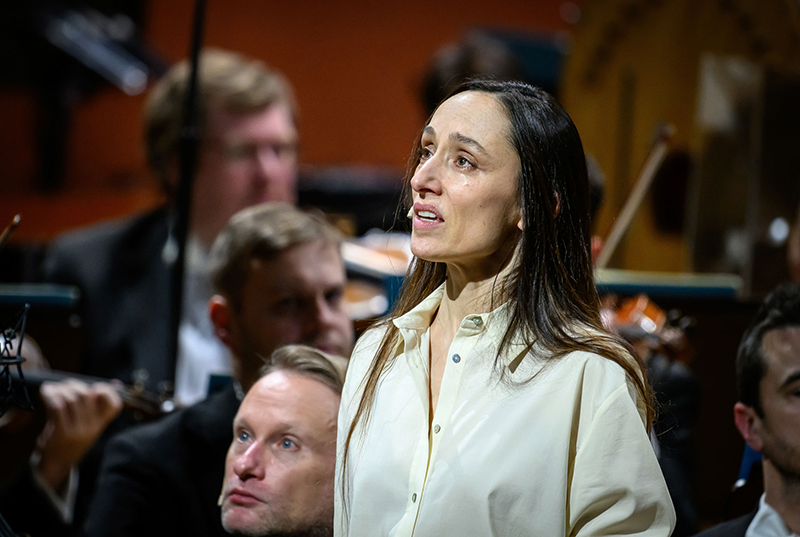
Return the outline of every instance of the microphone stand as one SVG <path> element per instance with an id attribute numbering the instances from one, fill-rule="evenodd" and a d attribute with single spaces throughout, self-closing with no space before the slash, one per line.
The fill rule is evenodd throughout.
<path id="1" fill-rule="evenodd" d="M 197 116 L 198 104 L 198 83 L 199 57 L 204 27 L 206 0 L 196 0 L 190 56 L 191 60 L 191 68 L 185 104 L 184 119 L 181 130 L 180 149 L 180 179 L 175 198 L 175 221 L 173 229 L 174 237 L 177 243 L 177 255 L 172 268 L 171 277 L 172 294 L 171 321 L 171 332 L 172 336 L 170 354 L 172 361 L 169 371 L 174 375 L 178 355 L 179 333 L 182 315 L 183 287 L 186 244 L 191 216 L 192 189 L 198 154 L 199 132 Z"/>

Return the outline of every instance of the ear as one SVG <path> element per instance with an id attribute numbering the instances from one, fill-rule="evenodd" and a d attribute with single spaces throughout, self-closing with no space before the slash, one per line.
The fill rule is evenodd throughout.
<path id="1" fill-rule="evenodd" d="M 516 226 L 520 231 L 524 231 L 525 229 L 524 216 L 524 212 L 522 207 L 521 200 L 518 200 L 517 204 L 516 204 L 514 209 L 515 215 L 512 215 L 517 217 L 517 222 Z"/>
<path id="2" fill-rule="evenodd" d="M 232 351 L 234 347 L 234 337 L 232 333 L 232 312 L 231 307 L 226 298 L 221 295 L 214 295 L 209 302 L 209 315 L 214 328 L 215 335 Z"/>
<path id="3" fill-rule="evenodd" d="M 753 408 L 738 401 L 734 406 L 734 418 L 735 424 L 741 435 L 747 444 L 757 452 L 761 452 L 763 448 L 762 429 L 762 421 Z"/>

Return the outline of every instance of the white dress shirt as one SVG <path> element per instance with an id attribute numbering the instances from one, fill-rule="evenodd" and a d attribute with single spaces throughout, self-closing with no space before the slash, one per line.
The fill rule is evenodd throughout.
<path id="1" fill-rule="evenodd" d="M 536 377 L 525 385 L 513 386 L 499 380 L 492 366 L 507 323 L 507 308 L 464 318 L 450 347 L 438 401 L 429 432 L 429 327 L 443 295 L 443 286 L 408 313 L 394 321 L 401 334 L 393 363 L 380 381 L 368 426 L 353 433 L 347 468 L 345 502 L 340 481 L 336 487 L 335 536 L 510 536 L 625 535 L 669 536 L 674 525 L 675 513 L 643 422 L 643 410 L 623 369 L 612 361 L 587 352 L 576 352 L 555 360 L 515 343 L 500 360 L 514 382 Z M 336 477 L 341 481 L 343 443 L 359 401 L 363 381 L 382 338 L 383 330 L 371 330 L 361 338 L 351 359 L 340 406 Z"/>
<path id="2" fill-rule="evenodd" d="M 766 503 L 764 494 L 762 494 L 759 503 L 759 508 L 754 518 L 746 530 L 745 537 L 798 537 L 797 534 L 791 532 L 786 526 L 778 512 L 773 509 L 770 505 Z"/>
<path id="3" fill-rule="evenodd" d="M 188 406 L 206 398 L 209 388 L 209 380 L 212 375 L 232 376 L 232 368 L 230 351 L 216 336 L 209 314 L 209 300 L 214 295 L 208 263 L 208 252 L 196 237 L 192 237 L 187 241 L 182 316 L 178 337 L 178 354 L 176 364 L 174 399 L 181 405 Z"/>

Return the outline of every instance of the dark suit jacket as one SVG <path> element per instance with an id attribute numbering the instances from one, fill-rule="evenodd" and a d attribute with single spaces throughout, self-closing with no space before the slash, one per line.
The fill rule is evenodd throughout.
<path id="1" fill-rule="evenodd" d="M 108 378 L 116 378 L 132 384 L 134 371 L 144 369 L 149 374 L 145 386 L 152 391 L 158 391 L 160 382 L 174 380 L 174 365 L 170 355 L 170 267 L 161 257 L 168 235 L 168 212 L 165 207 L 148 213 L 67 233 L 54 240 L 48 249 L 42 270 L 45 281 L 78 286 L 82 293 L 79 310 L 86 333 L 87 344 L 80 368 L 81 373 Z"/>
<path id="2" fill-rule="evenodd" d="M 20 535 L 28 534 L 34 537 L 45 536 L 66 536 L 73 535 L 74 531 L 70 526 L 66 525 L 60 515 L 52 505 L 46 495 L 35 482 L 30 466 L 27 463 L 18 468 L 16 472 L 0 485 L 0 513 L 14 532 Z"/>
<path id="3" fill-rule="evenodd" d="M 699 529 L 696 502 L 696 457 L 694 445 L 694 430 L 700 403 L 700 391 L 698 383 L 690 369 L 683 364 L 659 354 L 654 354 L 647 360 L 647 370 L 648 378 L 654 390 L 658 407 L 658 416 L 653 428 L 660 447 L 659 462 L 676 512 L 677 520 L 673 537 L 685 537 L 695 534 Z"/>
<path id="4" fill-rule="evenodd" d="M 189 408 L 181 410 L 156 422 L 129 429 L 119 434 L 109 442 L 104 455 L 100 476 L 84 530 L 89 537 L 110 536 L 122 537 L 191 535 L 195 537 L 226 536 L 220 521 L 220 512 L 217 501 L 222 489 L 225 457 L 233 438 L 232 423 L 239 405 L 234 389 L 230 387 Z"/>
<path id="5" fill-rule="evenodd" d="M 744 537 L 747 529 L 757 513 L 757 509 L 749 514 L 732 520 L 721 523 L 711 528 L 697 534 L 695 537 Z"/>

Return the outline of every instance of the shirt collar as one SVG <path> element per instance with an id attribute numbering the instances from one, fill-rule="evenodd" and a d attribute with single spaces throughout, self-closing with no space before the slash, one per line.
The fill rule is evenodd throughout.
<path id="1" fill-rule="evenodd" d="M 786 526 L 778 512 L 765 502 L 765 494 L 762 494 L 759 504 L 759 508 L 754 518 L 748 527 L 745 537 L 797 537 L 797 534 L 791 533 Z"/>
<path id="2" fill-rule="evenodd" d="M 510 303 L 507 302 L 489 312 L 478 314 L 468 314 L 462 321 L 460 326 L 465 336 L 484 334 L 489 338 L 494 348 L 498 349 L 510 321 Z M 440 305 L 444 294 L 446 282 L 443 283 L 409 312 L 393 320 L 396 327 L 402 331 L 424 332 L 429 329 L 434 315 Z M 503 364 L 514 369 L 519 365 L 518 357 L 530 347 L 517 336 L 512 341 L 507 350 L 501 358 Z"/>
<path id="3" fill-rule="evenodd" d="M 402 330 L 406 330 L 423 331 L 429 328 L 436 310 L 437 311 L 444 293 L 445 283 L 443 283 L 416 306 L 408 312 L 401 316 L 393 320 L 393 324 L 398 328 Z"/>

